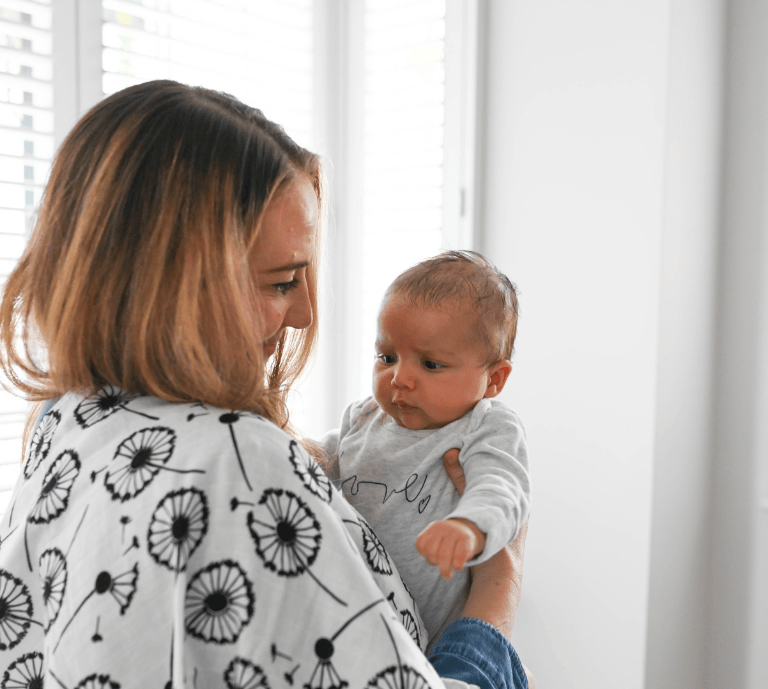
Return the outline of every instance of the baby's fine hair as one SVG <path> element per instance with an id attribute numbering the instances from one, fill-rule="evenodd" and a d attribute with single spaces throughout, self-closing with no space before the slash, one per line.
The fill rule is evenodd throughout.
<path id="1" fill-rule="evenodd" d="M 511 359 L 516 335 L 519 310 L 517 287 L 485 257 L 474 251 L 463 250 L 459 251 L 447 251 L 418 263 L 399 275 L 389 287 L 383 299 L 383 304 L 395 295 L 415 305 L 425 307 L 438 307 L 450 305 L 463 307 L 476 317 L 473 323 L 469 324 L 473 329 L 473 334 L 479 338 L 486 352 L 486 364 L 490 365 L 505 359 Z"/>

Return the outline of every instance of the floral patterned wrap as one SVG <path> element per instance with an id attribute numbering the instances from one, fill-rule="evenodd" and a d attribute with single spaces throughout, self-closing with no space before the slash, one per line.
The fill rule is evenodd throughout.
<path id="1" fill-rule="evenodd" d="M 36 425 L 10 505 L 0 525 L 0 689 L 36 689 L 43 685 L 68 689 L 175 687 L 247 689 L 442 688 L 442 683 L 422 652 L 425 631 L 411 597 L 375 533 L 331 485 L 316 463 L 287 434 L 257 415 L 211 408 L 197 404 L 173 404 L 107 387 L 87 399 L 71 393 L 57 402 Z"/>

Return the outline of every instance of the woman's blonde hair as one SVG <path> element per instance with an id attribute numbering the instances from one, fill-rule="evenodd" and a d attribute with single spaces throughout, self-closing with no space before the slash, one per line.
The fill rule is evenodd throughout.
<path id="1" fill-rule="evenodd" d="M 228 409 L 256 411 L 287 428 L 286 394 L 309 360 L 317 339 L 317 242 L 306 274 L 314 320 L 309 328 L 284 334 L 266 371 L 260 335 L 261 321 L 249 260 L 267 204 L 305 175 L 314 186 L 322 216 L 324 193 L 320 158 L 295 144 L 280 127 L 230 95 L 168 81 L 154 81 L 128 88 L 99 102 L 71 131 L 57 154 L 29 244 L 7 282 L 0 309 L 0 364 L 12 384 L 30 400 L 45 400 L 74 390 L 89 395 L 106 384 L 172 401 L 197 401 Z"/>

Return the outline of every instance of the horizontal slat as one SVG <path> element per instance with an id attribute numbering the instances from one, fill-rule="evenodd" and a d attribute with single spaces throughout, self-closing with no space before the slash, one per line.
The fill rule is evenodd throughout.
<path id="1" fill-rule="evenodd" d="M 445 14 L 445 0 L 365 0 L 366 13 L 371 16 L 375 16 L 380 13 L 393 13 L 406 11 L 413 12 L 417 11 L 428 12 L 431 14 Z"/>
<path id="2" fill-rule="evenodd" d="M 11 132 L 17 132 L 28 139 L 27 134 L 40 135 L 52 135 L 53 127 L 52 112 L 47 118 L 40 116 L 32 118 L 33 126 L 29 127 L 23 126 L 23 119 L 19 117 L 19 113 L 13 111 L 10 107 L 5 104 L 0 103 L 0 130 Z M 19 121 L 19 124 L 14 126 L 9 123 Z"/>
<path id="3" fill-rule="evenodd" d="M 240 31 L 247 25 L 244 20 L 267 21 L 286 28 L 311 29 L 311 4 L 295 5 L 291 3 L 258 3 L 250 2 L 244 5 L 242 9 L 230 8 L 210 2 L 201 2 L 193 0 L 172 3 L 167 12 L 160 11 L 123 0 L 104 0 L 103 4 L 105 20 L 113 18 L 109 11 L 119 12 L 129 17 L 134 17 L 145 22 L 163 22 L 169 19 L 195 21 L 213 26 L 226 27 L 239 27 Z"/>
<path id="4" fill-rule="evenodd" d="M 237 54 L 214 50 L 206 50 L 189 43 L 169 42 L 166 52 L 162 55 L 153 56 L 112 48 L 105 48 L 103 54 L 103 67 L 105 71 L 113 73 L 123 73 L 130 68 L 135 74 L 146 73 L 155 76 L 159 69 L 163 69 L 171 65 L 199 69 L 203 69 L 207 72 L 231 77 L 238 75 L 244 79 L 253 80 L 253 65 L 259 62 L 247 54 Z M 254 80 L 278 84 L 288 91 L 307 91 L 311 85 L 311 75 L 307 68 L 311 57 L 307 54 L 303 64 L 297 59 L 301 56 L 294 56 L 294 62 L 285 64 Z"/>
<path id="5" fill-rule="evenodd" d="M 367 27 L 365 46 L 366 52 L 375 53 L 394 49 L 411 48 L 427 45 L 433 42 L 443 40 L 445 36 L 445 22 L 441 20 L 430 20 L 404 25 L 400 25 L 387 30 L 378 30 L 374 22 L 367 23 Z"/>
<path id="6" fill-rule="evenodd" d="M 31 115 L 36 116 L 39 114 L 46 114 L 52 116 L 53 112 L 52 108 L 35 105 L 34 103 L 26 103 L 9 100 L 3 100 L 3 97 L 8 95 L 9 91 L 8 89 L 0 90 L 0 108 L 13 108 L 18 111 L 31 114 Z M 13 89 L 14 96 L 19 95 L 23 93 L 23 90 L 19 89 Z"/>
<path id="7" fill-rule="evenodd" d="M 45 186 L 43 182 L 24 181 L 20 181 L 4 179 L 0 179 L 0 185 L 10 185 L 15 187 L 19 187 L 23 189 L 33 189 L 42 190 Z"/>
<path id="8" fill-rule="evenodd" d="M 18 161 L 28 161 L 38 163 L 45 163 L 50 164 L 51 161 L 49 157 L 43 157 L 31 155 L 16 155 L 9 153 L 3 151 L 0 155 L 0 160 L 4 159 Z"/>
<path id="9" fill-rule="evenodd" d="M 39 92 L 47 93 L 49 90 L 52 91 L 52 83 L 50 77 L 40 78 L 18 75 L 20 74 L 10 74 L 6 72 L 0 72 L 0 88 L 15 88 L 34 93 Z"/>
<path id="10" fill-rule="evenodd" d="M 46 12 L 50 13 L 52 4 L 51 0 L 3 0 L 3 6 L 9 9 L 33 13 L 42 12 Z"/>
<path id="11" fill-rule="evenodd" d="M 35 25 L 18 23 L 0 18 L 0 34 L 4 34 L 29 39 L 33 41 L 40 41 L 44 44 L 50 44 L 50 18 L 47 25 Z"/>
<path id="12" fill-rule="evenodd" d="M 234 19 L 231 24 L 214 29 L 208 22 L 197 22 L 169 16 L 146 27 L 122 24 L 117 21 L 107 21 L 102 32 L 113 41 L 116 34 L 132 41 L 174 41 L 199 46 L 218 46 L 221 51 L 230 53 L 252 44 L 255 40 L 269 48 L 281 50 L 283 59 L 291 57 L 285 50 L 286 45 L 291 45 L 291 51 L 307 54 L 312 50 L 309 42 L 313 32 L 292 27 L 263 23 L 259 24 L 246 14 Z"/>
<path id="13" fill-rule="evenodd" d="M 105 48 L 116 51 L 125 56 L 134 55 L 165 60 L 172 59 L 174 54 L 183 54 L 185 49 L 195 51 L 195 62 L 199 62 L 202 54 L 218 57 L 221 62 L 228 60 L 228 68 L 233 68 L 232 60 L 259 60 L 268 63 L 273 62 L 276 52 L 282 53 L 278 69 L 273 68 L 260 77 L 285 69 L 295 69 L 301 65 L 305 65 L 312 55 L 311 46 L 311 34 L 302 35 L 292 32 L 288 37 L 267 30 L 254 41 L 254 36 L 234 34 L 223 34 L 217 42 L 204 25 L 194 26 L 204 35 L 207 45 L 203 48 L 193 33 L 185 33 L 177 28 L 172 35 L 162 35 L 130 30 L 124 27 L 108 24 L 104 26 L 103 41 Z"/>

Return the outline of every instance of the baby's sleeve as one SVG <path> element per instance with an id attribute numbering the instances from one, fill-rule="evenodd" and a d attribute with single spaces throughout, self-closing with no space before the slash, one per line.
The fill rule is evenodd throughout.
<path id="1" fill-rule="evenodd" d="M 465 437 L 459 459 L 466 476 L 466 489 L 457 506 L 447 518 L 463 517 L 473 522 L 486 534 L 486 545 L 484 551 L 470 564 L 477 564 L 486 560 L 516 538 L 530 511 L 530 483 L 526 432 L 517 414 L 501 403 L 484 399 L 482 406 Z"/>
<path id="2" fill-rule="evenodd" d="M 344 438 L 351 428 L 354 419 L 357 413 L 358 403 L 353 403 L 346 408 L 342 415 L 340 427 L 329 431 L 319 438 L 312 441 L 319 447 L 321 454 L 320 463 L 326 473 L 331 480 L 339 480 L 339 455 L 341 443 Z"/>

